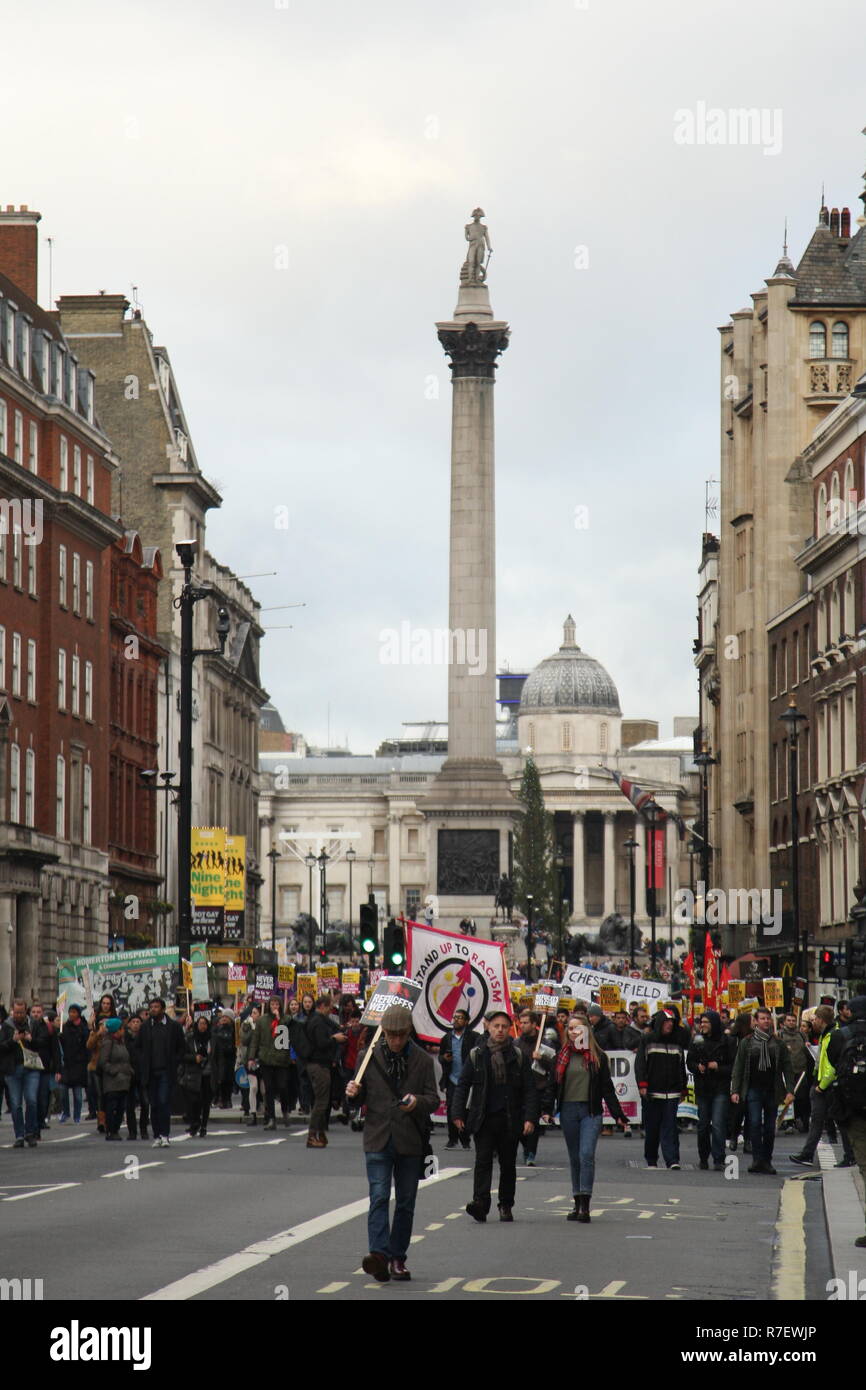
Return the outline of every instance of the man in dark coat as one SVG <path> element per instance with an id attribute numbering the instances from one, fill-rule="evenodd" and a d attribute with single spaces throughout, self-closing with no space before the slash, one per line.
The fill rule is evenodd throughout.
<path id="1" fill-rule="evenodd" d="M 592 1004 L 587 1011 L 597 1046 L 606 1052 L 616 1049 L 619 1045 L 619 1040 L 616 1029 L 610 1019 L 608 1019 L 600 1005 Z"/>
<path id="2" fill-rule="evenodd" d="M 35 1003 L 31 1006 L 30 1015 L 32 1042 L 32 1049 L 39 1055 L 44 1067 L 39 1074 L 39 1094 L 37 1107 L 38 1121 L 37 1138 L 41 1138 L 41 1131 L 50 1127 L 47 1121 L 52 1079 L 59 1083 L 61 1079 L 61 1061 L 59 1033 L 55 1023 L 46 1018 L 43 1005 Z"/>
<path id="3" fill-rule="evenodd" d="M 150 1002 L 150 1016 L 141 1028 L 141 1083 L 148 1091 L 154 1140 L 152 1147 L 164 1147 L 169 1145 L 172 1092 L 177 1080 L 177 1071 L 184 1054 L 184 1033 L 180 1024 L 167 1016 L 164 1000 L 158 997 Z"/>
<path id="4" fill-rule="evenodd" d="M 643 1122 L 645 1134 L 645 1157 L 648 1168 L 657 1168 L 659 1143 L 667 1168 L 680 1170 L 679 1136 L 677 1128 L 677 1108 L 687 1089 L 684 1048 L 689 1036 L 679 1023 L 679 1014 L 675 1006 L 667 1004 L 664 1009 L 657 1012 L 650 1027 L 643 1035 L 636 1056 L 635 1073 L 643 1105 Z"/>
<path id="5" fill-rule="evenodd" d="M 318 1148 L 327 1146 L 327 1131 L 331 1104 L 331 1073 L 338 1056 L 338 1044 L 346 1042 L 346 1036 L 340 1029 L 339 1023 L 331 1018 L 332 1000 L 330 994 L 323 994 L 317 1000 L 315 1010 L 305 1026 L 309 1050 L 307 1072 L 314 1092 L 314 1102 L 310 1117 L 307 1147 Z"/>
<path id="6" fill-rule="evenodd" d="M 391 1005 L 382 1016 L 382 1036 L 366 1065 L 367 1050 L 359 1058 L 358 1073 L 363 1069 L 363 1080 L 347 1082 L 346 1095 L 351 1104 L 365 1104 L 364 1147 L 370 1195 L 368 1230 L 369 1253 L 361 1263 L 364 1271 L 383 1283 L 391 1279 L 405 1281 L 411 1278 L 405 1262 L 412 1231 L 417 1188 L 423 1175 L 430 1117 L 440 1104 L 432 1057 L 410 1039 L 411 1011 L 399 1005 Z M 395 1193 L 394 1217 L 389 1229 L 389 1206 L 392 1181 Z"/>
<path id="7" fill-rule="evenodd" d="M 532 1135 L 540 1114 L 540 1094 L 534 1083 L 529 1060 L 517 1047 L 510 1036 L 511 1018 L 505 1011 L 495 1009 L 487 1014 L 488 1030 L 484 1042 L 472 1049 L 463 1068 L 454 1099 L 454 1121 L 458 1131 L 465 1130 L 475 1138 L 476 1152 L 473 1199 L 465 1208 L 477 1222 L 484 1222 L 490 1209 L 494 1154 L 499 1159 L 499 1220 L 511 1222 L 516 1191 L 516 1155 L 521 1136 Z"/>
<path id="8" fill-rule="evenodd" d="M 715 1010 L 706 1009 L 700 1018 L 698 1028 L 687 1055 L 687 1066 L 693 1077 L 698 1114 L 697 1142 L 700 1168 L 707 1171 L 712 1156 L 715 1171 L 723 1171 L 730 1102 L 730 1082 L 736 1048 L 733 1039 L 723 1033 L 720 1015 Z"/>
<path id="9" fill-rule="evenodd" d="M 748 1172 L 776 1175 L 772 1161 L 778 1105 L 792 1102 L 794 1083 L 793 1069 L 788 1049 L 773 1033 L 773 1016 L 769 1009 L 759 1007 L 756 1011 L 753 1031 L 740 1042 L 734 1063 L 731 1082 L 731 1100 L 735 1105 L 744 1096 L 750 1128 L 753 1160 Z"/>
<path id="10" fill-rule="evenodd" d="M 67 1019 L 61 1030 L 60 1041 L 62 1058 L 61 1079 L 64 1090 L 64 1097 L 60 1123 L 66 1123 L 70 1117 L 70 1090 L 72 1094 L 74 1124 L 80 1123 L 83 1093 L 87 1084 L 87 1065 L 89 1058 L 86 1045 L 89 1032 L 88 1026 L 84 1020 L 79 1006 L 74 1004 L 69 1007 Z"/>
<path id="11" fill-rule="evenodd" d="M 444 1033 L 439 1046 L 439 1059 L 442 1069 L 442 1082 L 445 1091 L 448 1139 L 445 1148 L 456 1148 L 459 1141 L 466 1150 L 471 1147 L 471 1139 L 459 1134 L 453 1122 L 453 1098 L 463 1065 L 472 1049 L 480 1043 L 482 1035 L 469 1029 L 469 1013 L 459 1008 L 453 1015 L 453 1027 Z"/>

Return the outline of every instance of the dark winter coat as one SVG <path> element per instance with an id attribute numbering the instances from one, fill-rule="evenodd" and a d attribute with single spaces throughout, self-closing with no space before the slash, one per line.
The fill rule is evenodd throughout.
<path id="1" fill-rule="evenodd" d="M 720 1093 L 729 1094 L 731 1077 L 736 1048 L 734 1040 L 722 1032 L 720 1015 L 713 1010 L 706 1010 L 703 1016 L 709 1019 L 712 1031 L 706 1037 L 700 1033 L 695 1034 L 687 1055 L 687 1066 L 693 1077 L 696 1097 L 713 1097 Z M 701 1063 L 706 1067 L 715 1060 L 717 1067 L 712 1070 L 699 1071 Z"/>
<path id="2" fill-rule="evenodd" d="M 663 1035 L 662 1030 L 667 1015 L 663 1010 L 656 1013 L 649 1028 L 644 1032 L 636 1055 L 635 1074 L 641 1093 L 649 1099 L 679 1100 L 687 1085 L 683 1039 L 683 1030 L 675 1019 L 671 1034 Z"/>
<path id="3" fill-rule="evenodd" d="M 623 1030 L 618 1029 L 614 1023 L 613 1028 L 616 1039 L 609 1050 L 628 1050 L 636 1053 L 644 1033 L 629 1023 Z"/>
<path id="4" fill-rule="evenodd" d="M 220 1023 L 212 1032 L 212 1071 L 215 1086 L 232 1081 L 234 1076 L 236 1054 L 234 1021 Z"/>
<path id="5" fill-rule="evenodd" d="M 13 1075 L 16 1069 L 23 1061 L 22 1045 L 16 1041 L 16 1033 L 19 1025 L 14 1024 L 11 1016 L 0 1026 L 0 1074 L 7 1076 Z M 29 1019 L 23 1026 L 24 1031 L 29 1033 L 30 1029 Z"/>
<path id="6" fill-rule="evenodd" d="M 147 1086 L 153 1073 L 167 1072 L 173 1080 L 184 1054 L 184 1032 L 181 1024 L 166 1015 L 163 1021 L 156 1022 L 153 1018 L 149 1018 L 144 1022 L 140 1031 L 141 1083 Z"/>
<path id="7" fill-rule="evenodd" d="M 100 1045 L 96 1069 L 101 1078 L 103 1094 L 126 1093 L 130 1088 L 133 1078 L 133 1071 L 125 1041 L 115 1033 L 107 1035 Z"/>
<path id="8" fill-rule="evenodd" d="M 263 1065 L 288 1068 L 291 1059 L 289 1049 L 291 1016 L 287 1014 L 280 1014 L 275 1033 L 272 1026 L 274 1020 L 272 1015 L 263 1013 L 256 1024 L 251 1034 L 248 1051 L 248 1062 L 255 1061 Z M 285 1042 L 286 1046 L 278 1046 L 278 1042 Z"/>
<path id="9" fill-rule="evenodd" d="M 82 1017 L 78 1024 L 74 1024 L 68 1018 L 61 1031 L 62 1073 L 62 1081 L 64 1085 L 74 1087 L 84 1087 L 87 1083 L 87 1067 L 88 1059 L 87 1042 L 89 1034 L 88 1026 Z"/>
<path id="10" fill-rule="evenodd" d="M 334 1040 L 334 1033 L 339 1031 L 328 1017 L 317 1011 L 309 1019 L 305 1027 L 310 1050 L 308 1062 L 329 1067 L 337 1060 L 338 1045 Z"/>
<path id="11" fill-rule="evenodd" d="M 42 1061 L 44 1070 L 52 1076 L 61 1070 L 61 1065 L 59 1031 L 55 1025 L 49 1024 L 46 1018 L 31 1021 L 32 1048 L 39 1056 Z"/>
<path id="12" fill-rule="evenodd" d="M 179 1082 L 186 1091 L 200 1092 L 204 1078 L 210 1078 L 212 1069 L 212 1054 L 213 1044 L 210 1030 L 203 1034 L 195 1027 L 184 1034 L 184 1053 L 179 1070 Z M 200 1056 L 204 1058 L 201 1062 L 196 1059 Z"/>
<path id="13" fill-rule="evenodd" d="M 453 1120 L 464 1120 L 469 1134 L 477 1133 L 487 1117 L 487 1104 L 492 1078 L 488 1040 L 486 1036 L 481 1044 L 471 1050 L 454 1093 L 452 1116 Z M 535 1085 L 529 1060 L 513 1043 L 505 1052 L 507 1100 L 506 1109 L 510 1131 L 519 1136 L 526 1120 L 536 1125 L 540 1114 L 540 1094 Z"/>
<path id="14" fill-rule="evenodd" d="M 429 1118 L 440 1104 L 433 1059 L 424 1049 L 410 1040 L 407 1044 L 409 1051 L 406 1075 L 399 1088 L 403 1094 L 413 1094 L 418 1102 L 410 1114 L 399 1108 L 397 1095 L 389 1080 L 385 1051 L 388 1042 L 381 1039 L 365 1072 L 358 1095 L 350 1104 L 366 1106 L 363 1145 L 365 1152 L 381 1152 L 392 1139 L 397 1154 L 421 1156 L 424 1151 L 423 1133 Z M 366 1050 L 359 1055 L 358 1070 L 366 1055 Z"/>
<path id="15" fill-rule="evenodd" d="M 442 1070 L 441 1089 L 444 1089 L 450 1078 L 450 1074 L 453 1057 L 453 1041 L 454 1033 L 453 1029 L 447 1029 L 440 1041 L 438 1059 Z M 473 1047 L 477 1046 L 482 1040 L 483 1034 L 474 1031 L 467 1027 L 462 1034 L 461 1057 L 461 1064 L 464 1065 Z"/>
<path id="16" fill-rule="evenodd" d="M 777 1104 L 781 1102 L 786 1094 L 794 1093 L 795 1078 L 788 1048 L 775 1037 L 771 1036 L 769 1042 L 770 1055 L 773 1066 L 774 1086 Z M 752 1046 L 752 1035 L 748 1035 L 740 1042 L 734 1063 L 731 1081 L 731 1094 L 737 1094 L 744 1102 L 749 1090 L 752 1066 L 755 1055 Z"/>
<path id="17" fill-rule="evenodd" d="M 621 1049 L 618 1031 L 609 1018 L 601 1018 L 591 1023 L 595 1040 L 599 1048 L 605 1051 Z"/>

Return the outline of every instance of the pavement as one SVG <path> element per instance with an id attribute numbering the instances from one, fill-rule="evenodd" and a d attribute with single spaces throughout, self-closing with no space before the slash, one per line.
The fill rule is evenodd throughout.
<path id="1" fill-rule="evenodd" d="M 495 1211 L 479 1226 L 463 1210 L 471 1195 L 471 1154 L 445 1148 L 441 1131 L 433 1141 L 438 1170 L 419 1188 L 408 1284 L 378 1285 L 359 1266 L 366 1249 L 367 1192 L 360 1135 L 333 1123 L 327 1150 L 307 1150 L 305 1122 L 297 1117 L 274 1133 L 243 1126 L 236 1111 L 214 1111 L 206 1138 L 189 1139 L 175 1124 L 170 1149 L 153 1149 L 149 1141 L 107 1143 L 92 1124 L 53 1124 L 37 1150 L 13 1150 L 10 1119 L 0 1119 L 0 1278 L 42 1278 L 45 1299 L 74 1301 L 131 1299 L 212 1301 L 421 1299 L 436 1296 L 447 1300 L 527 1298 L 545 1301 L 797 1301 L 847 1297 L 866 1274 L 866 1254 L 852 1245 L 865 1226 L 854 1172 L 831 1167 L 838 1155 L 828 1144 L 819 1148 L 820 1168 L 802 1170 L 786 1159 L 801 1143 L 799 1135 L 779 1136 L 774 1159 L 779 1176 L 750 1175 L 742 1151 L 727 1157 L 725 1174 L 698 1170 L 694 1133 L 681 1136 L 682 1171 L 645 1168 L 641 1138 L 616 1135 L 599 1140 L 591 1225 L 565 1222 L 571 1199 L 566 1149 L 559 1132 L 544 1135 L 536 1168 L 519 1167 L 515 1222 L 500 1225 Z"/>

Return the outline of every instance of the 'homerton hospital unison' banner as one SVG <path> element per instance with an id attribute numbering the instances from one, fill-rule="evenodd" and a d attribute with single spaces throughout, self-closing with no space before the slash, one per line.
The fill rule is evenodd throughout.
<path id="1" fill-rule="evenodd" d="M 58 986 L 67 992 L 68 1004 L 86 1005 L 86 991 L 83 981 L 84 971 L 89 971 L 93 997 L 96 1004 L 103 993 L 112 993 L 117 1009 L 123 1008 L 132 1013 L 149 1004 L 153 998 L 161 998 L 172 1005 L 179 978 L 179 954 L 177 948 L 152 948 L 137 951 L 108 953 L 103 955 L 58 960 Z"/>
<path id="2" fill-rule="evenodd" d="M 421 994 L 413 1010 L 413 1024 L 419 1037 L 437 1044 L 446 1030 L 452 1027 L 454 1013 L 458 1008 L 468 1011 L 470 1028 L 480 1030 L 482 1017 L 494 1006 L 512 1012 L 503 944 L 462 936 L 408 921 L 406 927 L 408 962 L 406 975 L 421 986 Z"/>
<path id="3" fill-rule="evenodd" d="M 568 966 L 564 972 L 562 982 L 563 990 L 569 992 L 575 997 L 590 1002 L 599 1002 L 599 990 L 602 985 L 616 985 L 626 1009 L 631 1002 L 644 1002 L 652 1011 L 657 1001 L 670 999 L 670 987 L 662 982 L 609 974 L 594 969 L 577 966 Z"/>

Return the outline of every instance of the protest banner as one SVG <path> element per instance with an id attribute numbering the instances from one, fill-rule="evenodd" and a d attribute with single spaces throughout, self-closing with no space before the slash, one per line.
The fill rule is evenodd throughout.
<path id="1" fill-rule="evenodd" d="M 350 995 L 354 996 L 360 994 L 360 969 L 354 968 L 344 968 L 342 972 L 341 981 L 341 990 L 344 995 Z"/>
<path id="2" fill-rule="evenodd" d="M 577 1007 L 578 1000 L 572 996 L 561 995 L 558 1001 L 557 1009 L 560 1010 L 565 1009 L 571 1012 Z"/>
<path id="3" fill-rule="evenodd" d="M 192 966 L 188 960 L 183 959 L 181 963 L 182 969 L 182 988 L 189 992 L 192 990 Z"/>
<path id="4" fill-rule="evenodd" d="M 132 1013 L 149 1006 L 151 999 L 159 996 L 169 1005 L 173 1004 L 180 977 L 179 949 L 174 947 L 125 952 L 111 952 L 96 956 L 60 959 L 57 963 L 59 988 L 67 990 L 69 1004 L 84 1005 L 89 1013 L 93 1007 L 93 998 L 105 993 L 112 994 L 118 1011 L 122 1008 Z"/>
<path id="5" fill-rule="evenodd" d="M 339 969 L 336 963 L 325 963 L 316 967 L 317 988 L 319 993 L 324 993 L 330 991 L 339 991 Z"/>
<path id="6" fill-rule="evenodd" d="M 375 1026 L 375 1032 L 367 1047 L 363 1061 L 354 1079 L 359 1085 L 382 1033 L 381 1021 L 385 1012 L 392 1006 L 400 1006 L 405 1008 L 412 1014 L 421 994 L 421 987 L 414 981 L 405 977 L 393 977 L 383 976 L 378 981 L 362 1015 L 361 1024 L 365 1026 Z"/>
<path id="7" fill-rule="evenodd" d="M 739 1007 L 745 997 L 746 991 L 746 986 L 745 981 L 737 979 L 730 979 L 728 985 L 728 993 L 729 1005 L 733 1007 Z"/>
<path id="8" fill-rule="evenodd" d="M 485 1015 L 491 1008 L 499 1007 L 511 1016 L 512 1010 L 504 944 L 473 938 L 408 921 L 405 927 L 408 957 L 407 974 L 420 987 L 421 995 L 414 1011 L 413 1022 L 418 1036 L 425 1041 L 437 1043 L 453 1023 L 454 1014 L 458 1008 L 468 1012 L 470 1029 L 479 1030 Z"/>
<path id="9" fill-rule="evenodd" d="M 246 836 L 225 834 L 225 892 L 223 933 L 222 940 L 226 943 L 243 941 L 245 924 L 246 866 Z"/>
<path id="10" fill-rule="evenodd" d="M 255 977 L 252 989 L 252 997 L 258 1002 L 264 1002 L 274 995 L 278 993 L 276 976 L 273 969 L 264 969 L 256 967 L 255 972 Z"/>
<path id="11" fill-rule="evenodd" d="M 277 976 L 279 988 L 283 991 L 287 991 L 293 988 L 295 980 L 295 967 L 292 963 L 291 965 L 278 965 Z"/>
<path id="12" fill-rule="evenodd" d="M 60 1027 L 66 1022 L 69 1004 L 68 993 L 65 989 L 57 995 L 56 1004 L 56 1009 Z"/>
<path id="13" fill-rule="evenodd" d="M 607 1014 L 612 1014 L 622 1009 L 622 1001 L 619 986 L 605 983 L 599 987 L 599 997 L 598 1002 L 603 1011 Z"/>
<path id="14" fill-rule="evenodd" d="M 641 1111 L 639 1090 L 635 1074 L 636 1054 L 629 1051 L 611 1050 L 607 1055 L 613 1087 L 623 1111 L 630 1123 L 640 1124 Z M 603 1101 L 603 1123 L 613 1125 L 615 1122 L 606 1104 Z"/>
<path id="15" fill-rule="evenodd" d="M 763 980 L 763 987 L 764 1003 L 767 1008 L 775 1009 L 784 1007 L 784 990 L 782 978 L 768 978 Z"/>
<path id="16" fill-rule="evenodd" d="M 300 1001 L 304 994 L 308 994 L 312 996 L 314 1000 L 317 996 L 317 975 L 314 973 L 298 973 L 297 977 L 296 996 Z"/>
<path id="17" fill-rule="evenodd" d="M 547 1013 L 556 1011 L 558 1007 L 561 993 L 561 988 L 558 983 L 550 980 L 539 980 L 533 996 L 533 1007 L 535 1011 Z"/>
<path id="18" fill-rule="evenodd" d="M 223 937 L 225 904 L 225 829 L 221 827 L 191 827 L 190 884 L 192 905 L 191 939 L 221 943 Z"/>
<path id="19" fill-rule="evenodd" d="M 568 966 L 563 973 L 562 986 L 564 992 L 588 1002 L 598 1002 L 598 992 L 602 984 L 616 985 L 626 1006 L 632 1002 L 640 1002 L 651 1006 L 656 1002 L 670 1000 L 670 988 L 666 983 L 652 980 L 636 979 L 626 976 L 619 976 L 581 966 Z"/>
<path id="20" fill-rule="evenodd" d="M 192 942 L 190 949 L 190 962 L 192 978 L 191 995 L 193 1001 L 210 999 L 210 993 L 208 973 L 208 957 L 206 944 L 202 942 Z"/>

